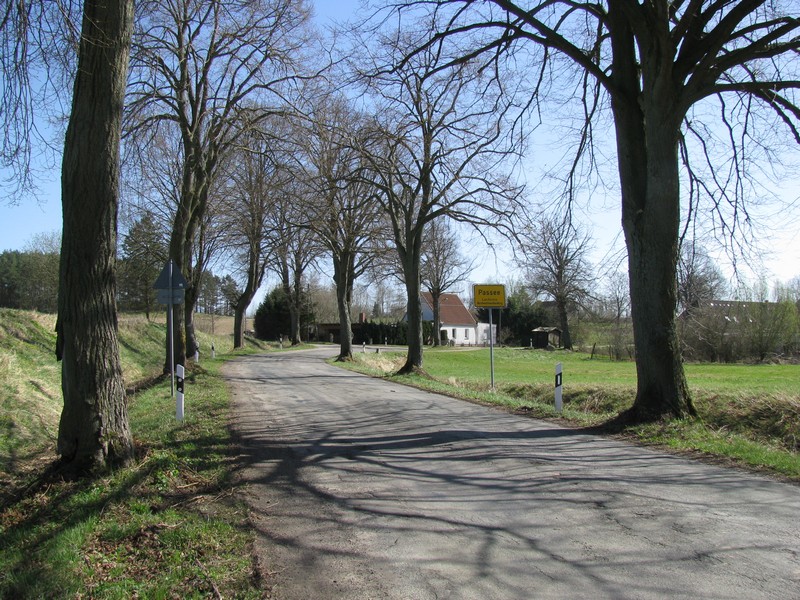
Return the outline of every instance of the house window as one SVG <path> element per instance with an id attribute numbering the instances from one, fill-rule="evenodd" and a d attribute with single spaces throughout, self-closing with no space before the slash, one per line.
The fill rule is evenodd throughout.
<path id="1" fill-rule="evenodd" d="M 453 340 L 457 339 L 457 331 L 454 327 L 452 330 L 452 338 Z"/>
<path id="2" fill-rule="evenodd" d="M 465 334 L 465 340 L 469 340 L 469 329 L 466 329 L 464 330 Z"/>

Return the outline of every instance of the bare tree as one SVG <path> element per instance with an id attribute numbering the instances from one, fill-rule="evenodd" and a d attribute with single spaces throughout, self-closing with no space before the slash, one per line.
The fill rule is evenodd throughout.
<path id="1" fill-rule="evenodd" d="M 123 155 L 122 205 L 123 211 L 122 219 L 129 227 L 145 214 L 151 215 L 161 228 L 166 231 L 165 243 L 168 243 L 177 208 L 180 202 L 181 183 L 183 167 L 183 147 L 178 132 L 163 128 L 149 138 L 148 144 L 125 143 L 124 138 L 122 147 Z"/>
<path id="2" fill-rule="evenodd" d="M 65 121 L 63 112 L 70 102 L 83 4 L 77 0 L 6 1 L 0 11 L 0 129 L 4 133 L 0 138 L 0 166 L 9 170 L 10 176 L 4 176 L 0 182 L 7 200 L 15 202 L 37 189 L 36 163 L 44 154 L 48 155 L 42 167 L 50 167 L 50 160 L 57 156 L 59 143 L 63 138 L 63 129 L 56 125 Z"/>
<path id="3" fill-rule="evenodd" d="M 127 220 L 133 222 L 145 215 L 152 215 L 166 232 L 165 244 L 167 248 L 166 255 L 159 254 L 162 267 L 169 254 L 170 239 L 181 203 L 181 195 L 184 166 L 184 147 L 177 132 L 161 128 L 145 146 L 126 144 L 127 160 L 123 163 L 127 168 L 124 184 L 126 188 L 125 200 Z M 202 276 L 220 254 L 223 227 L 220 223 L 221 208 L 216 205 L 215 200 L 225 197 L 225 191 L 215 177 L 209 184 L 207 195 L 209 199 L 202 215 L 198 215 L 193 231 L 193 238 L 186 246 L 188 259 L 181 271 L 187 280 L 197 282 L 192 289 L 193 294 L 199 294 Z M 184 311 L 184 323 L 192 329 L 195 298 L 191 308 Z M 196 346 L 196 340 L 192 337 L 186 340 L 189 354 Z M 176 304 L 173 308 L 173 316 L 182 309 Z"/>
<path id="4" fill-rule="evenodd" d="M 677 276 L 678 296 L 678 308 L 683 311 L 689 311 L 713 300 L 722 298 L 726 290 L 726 283 L 721 271 L 709 256 L 706 250 L 696 243 L 687 241 L 682 245 L 679 257 Z"/>
<path id="5" fill-rule="evenodd" d="M 292 175 L 279 149 L 280 143 L 276 138 L 275 131 L 258 133 L 253 132 L 245 138 L 247 143 L 232 157 L 229 177 L 230 185 L 224 205 L 223 226 L 230 251 L 235 254 L 244 274 L 244 285 L 235 302 L 234 323 L 234 348 L 241 348 L 244 344 L 245 320 L 246 311 L 263 281 L 268 265 L 269 248 L 267 244 L 268 230 L 276 196 L 284 194 Z"/>
<path id="6" fill-rule="evenodd" d="M 529 224 L 520 235 L 522 256 L 518 263 L 526 270 L 529 284 L 536 295 L 544 294 L 552 298 L 555 303 L 562 335 L 561 340 L 564 348 L 573 349 L 569 326 L 569 313 L 577 306 L 581 305 L 590 295 L 590 286 L 593 281 L 592 269 L 586 259 L 591 240 L 588 234 L 575 227 L 569 220 L 543 217 L 534 223 Z"/>
<path id="7" fill-rule="evenodd" d="M 400 373 L 422 368 L 423 356 L 420 267 L 424 231 L 430 222 L 446 215 L 456 221 L 487 227 L 509 227 L 519 192 L 504 176 L 510 149 L 501 145 L 504 117 L 510 114 L 511 108 L 476 68 L 466 63 L 449 72 L 441 71 L 444 59 L 434 51 L 422 51 L 397 69 L 375 75 L 368 80 L 375 108 L 375 118 L 363 145 L 364 154 L 379 190 L 378 199 L 390 222 L 393 240 L 402 269 L 407 298 L 408 357 Z M 383 38 L 380 48 L 385 54 L 376 61 L 383 64 L 405 48 L 402 36 Z"/>
<path id="8" fill-rule="evenodd" d="M 629 315 L 630 305 L 629 287 L 627 273 L 619 271 L 615 271 L 609 275 L 605 283 L 605 291 L 604 295 L 605 313 L 610 316 L 614 323 L 618 324 Z"/>
<path id="9" fill-rule="evenodd" d="M 446 217 L 429 222 L 424 234 L 421 261 L 421 277 L 422 285 L 431 295 L 433 303 L 433 317 L 434 327 L 433 346 L 439 346 L 441 342 L 441 331 L 440 301 L 442 294 L 456 285 L 465 281 L 474 269 L 475 260 L 468 260 L 460 254 L 456 234 Z"/>
<path id="10" fill-rule="evenodd" d="M 338 361 L 352 360 L 352 339 L 351 306 L 355 281 L 372 265 L 379 236 L 386 230 L 374 185 L 365 174 L 364 160 L 351 140 L 358 136 L 362 118 L 344 97 L 326 93 L 316 97 L 298 137 L 302 139 L 302 163 L 308 188 L 304 224 L 326 248 L 332 262 L 340 328 L 340 350 Z"/>
<path id="11" fill-rule="evenodd" d="M 629 319 L 630 307 L 630 300 L 628 278 L 627 273 L 618 270 L 606 275 L 604 289 L 601 300 L 602 315 L 611 320 L 611 327 L 608 331 L 607 339 L 609 356 L 617 360 L 634 357 L 632 333 Z"/>
<path id="12" fill-rule="evenodd" d="M 303 286 L 307 271 L 319 258 L 322 252 L 321 242 L 312 230 L 305 226 L 306 218 L 303 212 L 310 201 L 302 196 L 309 191 L 296 182 L 288 192 L 276 197 L 268 217 L 267 243 L 269 250 L 269 265 L 278 275 L 281 287 L 289 302 L 290 324 L 289 338 L 292 345 L 301 344 L 300 322 L 304 300 Z"/>
<path id="13" fill-rule="evenodd" d="M 129 85 L 129 129 L 142 144 L 161 128 L 175 128 L 180 137 L 183 158 L 179 200 L 172 227 L 170 254 L 189 281 L 183 311 L 175 309 L 175 322 L 185 327 L 186 346 L 195 346 L 192 316 L 198 293 L 199 278 L 193 276 L 192 249 L 211 200 L 210 193 L 225 155 L 237 144 L 241 136 L 256 127 L 271 115 L 285 111 L 286 82 L 296 76 L 296 69 L 305 56 L 308 10 L 305 3 L 286 0 L 213 0 L 206 2 L 187 0 L 148 0 L 139 3 L 139 28 L 135 39 L 131 81 Z M 183 363 L 185 356 L 184 335 L 178 326 L 174 345 L 176 362 Z"/>
<path id="14" fill-rule="evenodd" d="M 647 2 L 550 0 L 528 2 L 447 0 L 434 3 L 411 1 L 398 4 L 417 25 L 426 6 L 433 14 L 435 25 L 420 41 L 417 53 L 407 53 L 401 64 L 447 45 L 455 63 L 481 61 L 486 68 L 502 74 L 505 58 L 515 67 L 532 56 L 531 72 L 535 87 L 530 98 L 536 103 L 556 76 L 563 76 L 574 86 L 585 123 L 581 129 L 575 166 L 593 146 L 595 126 L 604 106 L 610 106 L 616 138 L 623 227 L 627 247 L 637 365 L 637 395 L 633 406 L 621 419 L 637 421 L 695 413 L 687 387 L 675 325 L 677 299 L 676 282 L 681 214 L 681 165 L 689 193 L 688 218 L 698 215 L 698 200 L 709 197 L 719 231 L 736 232 L 746 219 L 744 197 L 750 173 L 759 167 L 753 159 L 766 155 L 764 142 L 778 130 L 775 122 L 767 122 L 770 115 L 800 144 L 800 124 L 798 60 L 800 23 L 793 2 L 754 0 L 720 2 L 651 0 Z M 712 143 L 719 131 L 730 152 L 721 160 Z M 710 108 L 723 118 L 719 129 L 708 127 Z M 574 189 L 575 177 L 567 177 L 569 189 Z"/>
<path id="15" fill-rule="evenodd" d="M 796 303 L 800 310 L 800 276 L 797 276 L 786 282 L 776 284 L 775 295 L 775 300 L 779 302 L 788 301 Z"/>
<path id="16" fill-rule="evenodd" d="M 129 425 L 117 335 L 115 270 L 118 198 L 119 194 L 119 152 L 123 101 L 133 23 L 133 1 L 106 2 L 101 0 L 86 0 L 70 118 L 64 148 L 62 171 L 62 198 L 64 221 L 62 239 L 57 330 L 57 354 L 62 362 L 62 388 L 64 404 L 59 426 L 58 452 L 64 462 L 77 469 L 95 469 L 129 462 L 133 457 L 133 443 Z"/>

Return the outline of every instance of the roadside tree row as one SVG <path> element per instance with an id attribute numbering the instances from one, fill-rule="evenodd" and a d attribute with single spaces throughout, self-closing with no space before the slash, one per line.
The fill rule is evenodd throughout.
<path id="1" fill-rule="evenodd" d="M 62 361 L 64 408 L 57 446 L 65 462 L 85 467 L 127 462 L 133 455 L 115 330 L 119 201 L 152 215 L 168 234 L 167 253 L 189 282 L 185 304 L 175 307 L 174 361 L 181 364 L 195 344 L 193 322 L 203 276 L 217 260 L 237 265 L 237 315 L 242 315 L 267 271 L 279 279 L 293 322 L 290 342 L 297 343 L 304 288 L 313 265 L 329 260 L 338 291 L 340 320 L 346 325 L 354 282 L 371 265 L 390 277 L 399 275 L 406 291 L 408 355 L 403 372 L 423 368 L 421 309 L 423 245 L 433 229 L 445 223 L 471 228 L 489 244 L 495 232 L 522 243 L 531 282 L 554 298 L 561 312 L 596 301 L 584 281 L 550 274 L 572 297 L 544 286 L 542 274 L 556 259 L 534 251 L 549 226 L 537 213 L 518 180 L 520 162 L 533 132 L 559 119 L 573 148 L 551 171 L 561 184 L 559 219 L 550 225 L 581 242 L 571 216 L 586 189 L 606 183 L 608 161 L 616 165 L 638 383 L 636 401 L 624 418 L 639 421 L 694 413 L 683 370 L 677 318 L 679 305 L 696 309 L 707 290 L 694 283 L 703 266 L 693 255 L 680 279 L 681 250 L 691 239 L 713 234 L 733 240 L 749 223 L 748 201 L 760 190 L 756 182 L 780 164 L 772 143 L 800 144 L 799 22 L 788 0 L 724 3 L 536 0 L 530 3 L 410 0 L 388 4 L 340 38 L 323 38 L 311 25 L 309 3 L 284 0 L 146 0 L 138 3 L 64 2 L 56 12 L 37 1 L 11 4 L 0 23 L 4 75 L 0 111 L 7 133 L 0 158 L 20 172 L 20 190 L 29 187 L 30 125 L 39 81 L 63 101 L 63 80 L 73 81 L 62 163 L 63 232 L 60 253 L 57 354 Z M 346 39 L 353 53 L 325 47 L 329 39 Z M 580 265 L 580 256 L 564 253 L 566 265 Z M 349 358 L 351 339 L 341 348 L 341 359 Z"/>

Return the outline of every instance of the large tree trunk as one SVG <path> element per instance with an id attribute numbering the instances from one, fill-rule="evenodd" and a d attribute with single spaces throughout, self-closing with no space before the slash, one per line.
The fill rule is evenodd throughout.
<path id="1" fill-rule="evenodd" d="M 678 167 L 678 138 L 683 112 L 680 104 L 679 82 L 673 81 L 672 56 L 666 50 L 669 46 L 668 38 L 651 39 L 652 46 L 642 54 L 635 44 L 622 3 L 609 10 L 609 26 L 612 30 L 613 72 L 612 108 L 614 115 L 622 200 L 622 222 L 628 254 L 632 317 L 637 369 L 637 394 L 633 406 L 621 419 L 632 421 L 650 421 L 666 416 L 695 415 L 684 373 L 676 329 L 677 285 L 676 281 L 680 219 L 680 183 Z"/>
<path id="2" fill-rule="evenodd" d="M 557 310 L 559 319 L 559 325 L 562 331 L 561 342 L 563 348 L 570 350 L 572 349 L 572 342 L 570 333 L 566 298 L 560 297 L 556 299 Z"/>
<path id="3" fill-rule="evenodd" d="M 631 414 L 634 420 L 653 420 L 665 415 L 680 416 L 694 413 L 685 378 L 676 327 L 676 285 L 675 281 L 678 249 L 678 216 L 668 214 L 679 210 L 669 207 L 670 184 L 651 176 L 648 180 L 648 209 L 640 213 L 629 205 L 625 207 L 624 227 L 629 265 L 632 319 L 636 352 L 637 378 L 637 395 Z M 655 153 L 651 153 L 651 159 L 655 158 Z"/>
<path id="4" fill-rule="evenodd" d="M 248 254 L 248 278 L 243 291 L 237 300 L 234 309 L 234 341 L 233 345 L 234 349 L 243 348 L 246 322 L 246 311 L 255 296 L 263 278 L 264 269 L 261 263 L 261 254 L 251 249 Z"/>
<path id="5" fill-rule="evenodd" d="M 244 348 L 245 319 L 246 310 L 252 300 L 252 296 L 247 298 L 241 295 L 234 308 L 234 326 L 233 337 L 234 335 L 233 345 L 234 349 Z"/>
<path id="6" fill-rule="evenodd" d="M 282 268 L 282 282 L 283 290 L 286 296 L 290 319 L 290 325 L 289 338 L 291 345 L 297 345 L 301 344 L 299 331 L 300 325 L 300 310 L 298 298 L 298 289 L 301 279 L 297 277 L 296 270 L 293 278 L 286 263 Z"/>
<path id="7" fill-rule="evenodd" d="M 189 283 L 184 298 L 184 314 L 187 354 L 194 357 L 199 348 L 194 321 L 194 314 L 201 290 L 202 275 L 205 269 L 205 228 L 202 223 L 202 214 L 205 210 L 206 200 L 202 199 L 192 223 L 200 223 L 199 228 L 196 224 L 190 230 L 191 236 L 187 240 L 186 246 L 187 266 L 187 279 Z M 197 247 L 197 258 L 193 262 L 192 257 L 196 245 Z M 195 233 L 199 230 L 199 235 L 195 240 Z"/>
<path id="8" fill-rule="evenodd" d="M 184 296 L 184 302 L 182 306 L 184 317 L 185 341 L 186 352 L 189 357 L 193 359 L 199 348 L 194 323 L 194 309 L 198 295 L 199 281 L 188 287 Z"/>
<path id="9" fill-rule="evenodd" d="M 343 252 L 333 257 L 334 277 L 336 288 L 337 304 L 340 328 L 340 351 L 337 361 L 348 361 L 353 359 L 352 344 L 353 337 L 350 310 L 350 299 L 352 295 L 352 257 L 347 253 Z"/>
<path id="10" fill-rule="evenodd" d="M 433 346 L 437 347 L 440 346 L 441 332 L 440 301 L 442 292 L 439 290 L 431 290 L 431 294 L 433 305 L 432 309 L 433 313 Z"/>
<path id="11" fill-rule="evenodd" d="M 164 374 L 170 374 L 171 365 L 184 365 L 186 358 L 186 347 L 184 333 L 184 312 L 183 305 L 173 303 L 171 316 L 173 332 L 172 345 L 167 339 L 165 350 L 165 360 L 163 370 Z M 169 251 L 170 257 L 174 262 L 176 267 L 186 279 L 184 248 L 183 241 L 187 225 L 182 220 L 186 210 L 179 205 L 170 240 Z M 170 355 L 170 345 L 172 349 L 172 359 Z"/>
<path id="12" fill-rule="evenodd" d="M 342 361 L 351 360 L 353 356 L 352 345 L 353 338 L 352 325 L 350 313 L 350 304 L 347 299 L 345 293 L 344 298 L 337 288 L 337 302 L 339 315 L 340 331 L 340 352 L 337 360 Z"/>
<path id="13" fill-rule="evenodd" d="M 173 360 L 175 365 L 186 365 L 187 354 L 193 356 L 197 345 L 193 319 L 195 306 L 200 293 L 200 276 L 203 266 L 193 267 L 192 254 L 198 219 L 197 201 L 193 199 L 186 200 L 182 199 L 177 211 L 170 240 L 170 256 L 187 283 L 182 304 L 173 304 Z M 170 373 L 169 345 L 167 343 L 164 373 Z M 194 198 L 192 192 L 183 192 Z M 190 176 L 187 181 L 194 181 Z M 191 184 L 184 182 L 184 187 Z"/>
<path id="14" fill-rule="evenodd" d="M 292 293 L 290 296 L 290 336 L 292 347 L 302 343 L 300 331 L 302 308 L 302 280 L 296 269 L 295 274 L 295 279 Z"/>
<path id="15" fill-rule="evenodd" d="M 183 305 L 173 305 L 173 360 L 175 365 L 185 365 L 187 353 L 193 353 L 196 343 L 193 325 L 193 312 L 196 301 L 199 296 L 199 276 L 195 278 L 192 267 L 192 251 L 205 197 L 202 190 L 201 176 L 196 173 L 203 171 L 196 164 L 196 159 L 186 159 L 181 184 L 181 194 L 174 220 L 169 245 L 169 253 L 175 264 L 188 283 Z M 195 156 L 194 145 L 188 141 L 184 146 L 185 156 Z M 169 373 L 170 368 L 169 345 L 167 342 L 164 372 Z M 196 270 L 202 272 L 202 268 Z"/>
<path id="16" fill-rule="evenodd" d="M 76 471 L 100 469 L 129 462 L 133 456 L 133 444 L 129 425 L 117 336 L 115 265 L 119 177 L 119 150 L 121 119 L 133 22 L 133 1 L 85 0 L 82 31 L 71 114 L 66 136 L 62 170 L 63 227 L 58 305 L 57 352 L 62 362 L 62 388 L 64 404 L 59 427 L 57 450 L 63 461 Z"/>
<path id="17" fill-rule="evenodd" d="M 405 286 L 407 293 L 407 329 L 408 351 L 406 362 L 398 373 L 409 373 L 422 368 L 423 360 L 422 313 L 420 295 L 421 289 L 419 267 L 419 257 L 415 260 L 404 261 Z"/>
<path id="18" fill-rule="evenodd" d="M 676 327 L 677 287 L 676 283 L 680 219 L 680 184 L 678 166 L 678 136 L 680 121 L 676 116 L 675 94 L 669 87 L 669 71 L 662 75 L 663 89 L 656 87 L 639 96 L 631 93 L 625 101 L 623 93 L 612 100 L 615 119 L 622 198 L 622 221 L 628 254 L 633 331 L 636 351 L 637 395 L 633 406 L 623 418 L 633 421 L 650 421 L 666 416 L 682 416 L 695 414 L 685 378 Z M 639 80 L 631 66 L 628 81 Z M 647 98 L 641 106 L 634 96 Z M 649 72 L 656 73 L 652 65 Z"/>

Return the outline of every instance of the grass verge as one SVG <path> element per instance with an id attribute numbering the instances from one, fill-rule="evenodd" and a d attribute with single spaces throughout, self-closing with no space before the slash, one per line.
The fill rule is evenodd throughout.
<path id="1" fill-rule="evenodd" d="M 6 457 L 4 465 L 18 468 L 3 473 L 5 486 L 12 489 L 0 507 L 0 598 L 261 598 L 263 593 L 251 560 L 250 546 L 252 538 L 246 509 L 233 494 L 237 449 L 228 430 L 229 393 L 218 370 L 229 354 L 191 366 L 186 381 L 186 419 L 178 424 L 168 379 L 152 380 L 162 361 L 163 327 L 149 322 L 121 326 L 125 373 L 137 373 L 150 386 L 129 385 L 129 417 L 138 455 L 134 465 L 99 478 L 67 482 L 45 467 L 55 457 L 51 446 L 45 457 L 31 465 L 31 461 L 52 436 L 36 441 L 36 431 L 14 439 L 16 462 Z M 46 326 L 38 344 L 52 348 Z M 16 326 L 18 338 L 35 339 Z M 14 347 L 18 362 L 25 347 Z M 7 420 L 16 422 L 20 414 L 13 413 Z M 217 339 L 217 349 L 230 342 Z M 11 387 L 21 385 L 15 377 Z"/>
<path id="2" fill-rule="evenodd" d="M 193 368 L 186 384 L 187 416 L 183 423 L 176 422 L 168 383 L 162 382 L 130 400 L 130 417 L 137 448 L 137 464 L 99 479 L 71 482 L 44 475 L 0 514 L 0 534 L 5 542 L 0 553 L 0 597 L 33 598 L 45 597 L 154 598 L 260 597 L 259 585 L 254 579 L 248 546 L 251 540 L 246 511 L 234 498 L 231 478 L 236 449 L 227 432 L 228 395 L 218 371 L 219 361 Z"/>
<path id="3" fill-rule="evenodd" d="M 591 359 L 580 353 L 504 349 L 495 349 L 495 391 L 490 390 L 488 350 L 447 349 L 426 351 L 424 368 L 428 377 L 417 375 L 393 375 L 404 362 L 406 356 L 400 353 L 356 354 L 352 363 L 336 363 L 360 372 L 468 400 L 501 407 L 521 415 L 562 421 L 577 427 L 591 427 L 603 433 L 604 424 L 631 405 L 635 396 L 635 369 L 633 363 Z M 800 365 L 733 365 L 687 364 L 687 373 L 698 419 L 677 419 L 630 427 L 613 433 L 635 441 L 773 475 L 800 484 Z M 557 415 L 553 405 L 554 364 L 563 362 L 565 381 L 563 391 L 564 409 Z"/>

